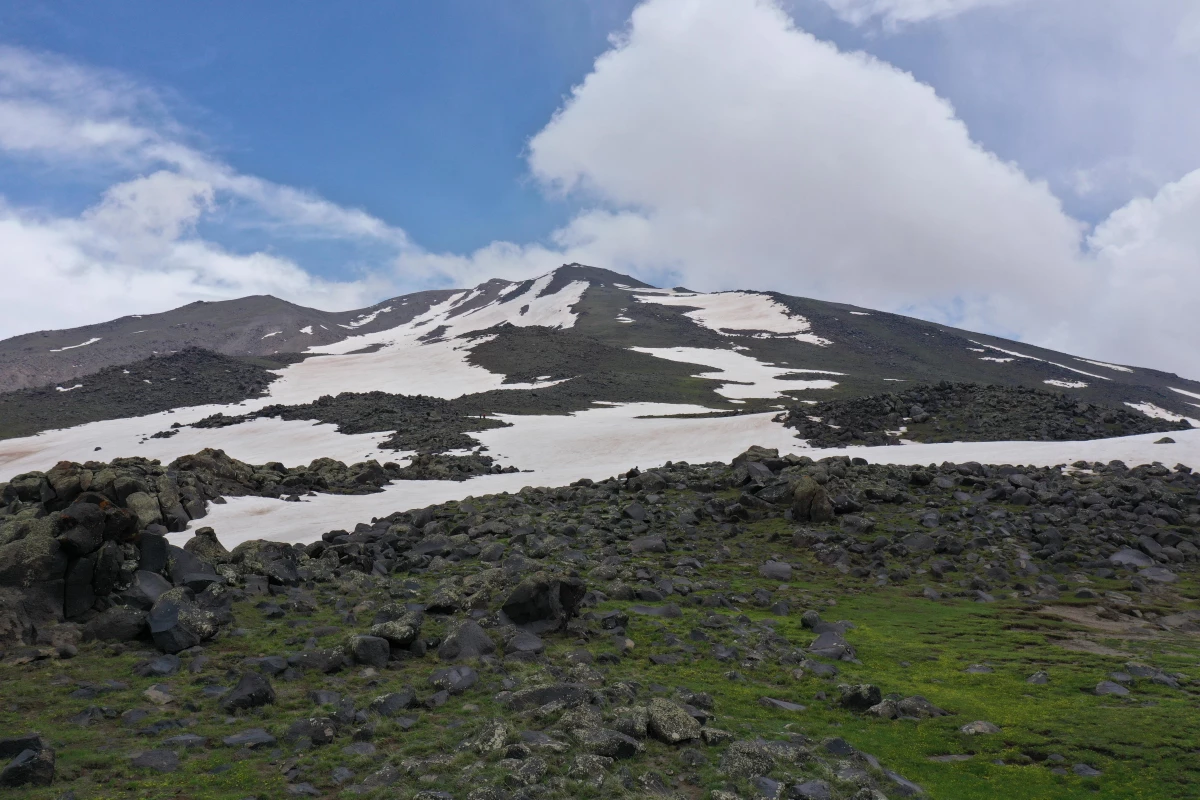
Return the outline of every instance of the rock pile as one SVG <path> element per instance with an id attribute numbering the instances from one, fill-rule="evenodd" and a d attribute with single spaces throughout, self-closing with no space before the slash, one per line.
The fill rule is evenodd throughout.
<path id="1" fill-rule="evenodd" d="M 212 637 L 224 618 L 222 592 L 225 579 L 215 568 L 224 552 L 210 530 L 201 528 L 186 550 L 166 544 L 165 534 L 186 530 L 191 521 L 205 518 L 209 502 L 224 502 L 224 497 L 251 495 L 299 500 L 299 495 L 315 491 L 350 494 L 378 491 L 392 479 L 463 480 L 473 475 L 502 471 L 486 456 L 420 456 L 406 467 L 372 461 L 349 466 L 331 459 L 318 459 L 306 468 L 285 469 L 281 464 L 250 465 L 208 448 L 164 466 L 153 460 L 131 458 L 81 464 L 63 461 L 47 472 L 23 473 L 0 487 L 0 640 L 69 648 L 73 633 L 60 627 L 63 622 L 89 623 L 99 614 L 93 633 L 101 638 L 136 638 L 147 624 L 161 650 L 172 652 Z M 267 573 L 275 583 L 295 583 L 294 569 L 273 569 Z M 282 556 L 252 565 L 260 571 L 292 551 L 286 548 Z M 243 561 L 235 550 L 233 565 Z M 281 546 L 260 545 L 274 552 Z"/>
<path id="2" fill-rule="evenodd" d="M 1153 418 L 1127 408 L 1107 407 L 1079 401 L 1059 393 L 1026 388 L 944 382 L 912 387 L 901 392 L 821 402 L 814 405 L 796 405 L 784 414 L 783 422 L 814 447 L 898 445 L 901 439 L 924 442 L 977 441 L 1034 441 L 1083 440 L 1190 429 L 1190 424 Z"/>
<path id="3" fill-rule="evenodd" d="M 203 428 L 227 427 L 258 418 L 277 418 L 287 420 L 310 420 L 337 425 L 339 433 L 352 434 L 392 431 L 392 435 L 381 442 L 381 447 L 427 454 L 479 447 L 479 442 L 466 434 L 501 427 L 508 427 L 508 423 L 463 410 L 460 403 L 421 395 L 411 396 L 374 391 L 363 393 L 341 393 L 335 396 L 325 395 L 310 403 L 293 405 L 271 405 L 245 415 L 229 416 L 218 413 L 194 423 L 192 427 Z"/>

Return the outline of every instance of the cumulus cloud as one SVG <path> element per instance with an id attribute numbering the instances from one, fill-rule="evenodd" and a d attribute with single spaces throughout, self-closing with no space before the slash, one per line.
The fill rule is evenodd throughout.
<path id="1" fill-rule="evenodd" d="M 118 176 L 84 212 L 71 216 L 16 205 L 0 197 L 0 271 L 4 276 L 5 313 L 0 319 L 0 337 L 51 326 L 70 327 L 135 312 L 161 311 L 197 299 L 211 300 L 265 293 L 324 308 L 352 308 L 372 303 L 396 285 L 392 274 L 385 271 L 354 281 L 321 280 L 287 258 L 268 252 L 234 252 L 197 234 L 200 223 L 220 218 L 235 226 L 261 229 L 272 242 L 319 239 L 379 248 L 394 257 L 412 248 L 404 232 L 360 210 L 340 207 L 311 193 L 238 172 L 204 151 L 167 111 L 157 94 L 117 73 L 92 69 L 56 57 L 8 47 L 0 49 L 0 157 L 109 179 Z"/>
<path id="2" fill-rule="evenodd" d="M 1200 170 L 1124 206 L 1093 230 L 1067 213 L 1049 186 L 978 144 L 949 102 L 909 74 L 864 53 L 843 51 L 799 29 L 778 3 L 765 0 L 647 0 L 528 147 L 529 172 L 552 195 L 567 196 L 582 210 L 541 243 L 497 242 L 470 254 L 425 252 L 398 230 L 362 211 L 342 208 L 311 194 L 234 171 L 195 146 L 145 92 L 101 90 L 116 80 L 55 62 L 48 88 L 31 87 L 26 53 L 0 53 L 0 150 L 10 157 L 81 160 L 127 165 L 132 172 L 77 217 L 61 218 L 0 203 L 0 271 L 23 273 L 17 289 L 37 315 L 5 323 L 28 330 L 45 326 L 46 303 L 76 324 L 186 300 L 268 292 L 322 307 L 364 305 L 394 286 L 398 274 L 410 283 L 470 285 L 492 277 L 524 278 L 572 260 L 629 272 L 651 281 L 703 289 L 757 288 L 860 304 L 1012 337 L 1085 356 L 1200 375 L 1200 350 L 1190 346 L 1200 275 Z M 269 253 L 234 253 L 197 234 L 199 224 L 234 204 L 240 220 L 287 238 L 322 237 L 381 246 L 391 253 L 392 272 L 379 272 L 375 282 L 322 282 L 287 259 Z M 843 7 L 869 10 L 871 18 L 912 21 L 970 8 L 971 2 L 843 1 Z M 51 135 L 38 140 L 11 103 L 41 110 Z"/>
<path id="3" fill-rule="evenodd" d="M 1191 230 L 1200 230 L 1194 188 L 1170 187 L 1154 199 L 1133 202 L 1088 237 L 1087 226 L 1065 213 L 1050 188 L 979 146 L 948 102 L 911 76 L 865 54 L 842 52 L 799 29 L 777 4 L 752 0 L 651 0 L 635 10 L 629 26 L 529 145 L 530 172 L 552 193 L 571 195 L 586 207 L 545 246 L 494 245 L 468 257 L 447 257 L 455 274 L 465 278 L 535 269 L 558 257 L 673 280 L 701 289 L 760 288 L 861 304 L 1014 337 L 1076 353 L 1200 375 L 1200 353 L 1178 345 L 1188 337 L 1199 260 Z"/>

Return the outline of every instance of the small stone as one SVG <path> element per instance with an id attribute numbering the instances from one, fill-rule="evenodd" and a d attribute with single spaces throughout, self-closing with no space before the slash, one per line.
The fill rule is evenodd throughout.
<path id="1" fill-rule="evenodd" d="M 1108 695 L 1125 696 L 1129 694 L 1129 690 L 1125 687 L 1115 682 L 1106 680 L 1098 683 L 1095 689 L 1095 694 L 1100 695 Z"/>
<path id="2" fill-rule="evenodd" d="M 1002 732 L 1000 728 L 992 723 L 983 720 L 979 720 L 964 725 L 959 729 L 962 734 L 971 735 L 994 734 Z"/>
<path id="3" fill-rule="evenodd" d="M 226 746 L 235 747 L 245 747 L 251 749 L 274 745 L 277 739 L 262 728 L 253 728 L 224 738 L 223 742 Z"/>

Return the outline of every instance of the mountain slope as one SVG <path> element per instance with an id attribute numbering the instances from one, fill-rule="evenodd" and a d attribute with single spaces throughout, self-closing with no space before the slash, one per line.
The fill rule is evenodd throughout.
<path id="1" fill-rule="evenodd" d="M 692 348 L 740 353 L 765 365 L 840 373 L 836 386 L 816 393 L 821 397 L 867 395 L 890 389 L 889 383 L 953 381 L 1061 389 L 1089 402 L 1151 404 L 1172 414 L 1196 416 L 1200 407 L 1200 383 L 1155 370 L 1109 364 L 898 315 L 776 293 L 736 292 L 709 294 L 657 289 L 613 271 L 569 264 L 539 279 L 516 282 L 493 279 L 468 291 L 432 290 L 394 298 L 365 309 L 338 313 L 307 309 L 265 295 L 215 303 L 195 303 L 162 314 L 128 317 L 82 328 L 34 333 L 0 341 L 0 391 L 73 381 L 107 366 L 120 365 L 193 346 L 235 356 L 304 352 L 346 341 L 377 347 L 392 332 L 438 307 L 444 310 L 426 323 L 422 341 L 446 340 L 502 324 L 570 329 L 617 348 L 641 348 L 661 358 L 672 357 L 665 349 Z M 546 353 L 515 340 L 501 371 L 496 359 L 482 355 L 471 360 L 495 372 L 546 374 Z M 552 307 L 549 316 L 539 319 L 531 307 Z"/>
<path id="2" fill-rule="evenodd" d="M 220 358 L 198 360 L 182 382 L 198 391 L 160 390 L 172 362 L 155 357 L 61 384 L 23 390 L 0 400 L 19 419 L 6 421 L 10 434 L 43 433 L 0 441 L 0 480 L 63 460 L 84 461 L 99 447 L 106 458 L 140 456 L 168 461 L 210 446 L 248 463 L 304 464 L 326 457 L 353 463 L 409 458 L 403 443 L 422 439 L 367 419 L 375 408 L 404 421 L 430 397 L 451 402 L 456 415 L 498 417 L 516 428 L 523 456 L 514 459 L 515 441 L 493 429 L 477 437 L 503 465 L 529 470 L 572 469 L 576 474 L 554 473 L 565 481 L 591 474 L 615 455 L 644 451 L 645 464 L 692 457 L 699 452 L 727 458 L 736 445 L 807 446 L 778 411 L 818 402 L 878 395 L 937 382 L 988 384 L 1064 393 L 1062 418 L 1031 426 L 989 425 L 987 431 L 1021 430 L 1021 438 L 1059 439 L 1075 425 L 1068 412 L 1076 402 L 1173 420 L 1200 417 L 1200 385 L 1162 372 L 1095 362 L 900 316 L 807 299 L 751 291 L 704 293 L 652 287 L 608 270 L 570 264 L 533 280 L 490 280 L 470 290 L 425 293 L 392 300 L 367 312 L 316 316 L 347 321 L 324 326 L 329 341 L 257 366 L 255 379 L 231 382 Z M 247 332 L 263 324 L 263 308 L 297 315 L 292 324 L 318 318 L 269 298 L 249 298 L 240 304 L 210 304 L 219 318 L 208 319 L 193 305 L 155 321 L 166 331 L 226 330 L 225 344 L 246 341 Z M 1079 438 L 1175 429 L 1171 426 L 1083 426 Z M 1145 456 L 1140 437 L 1101 449 L 1108 459 Z M 1177 452 L 1157 450 L 1152 460 L 1183 457 L 1199 444 L 1185 429 Z M 573 461 L 561 462 L 558 441 L 589 441 Z M 702 451 L 686 438 L 719 432 L 720 449 Z M 124 353 L 118 343 L 92 351 L 98 361 Z M 194 423 L 217 414 L 236 424 L 194 427 Z M 643 418 L 688 420 L 687 426 L 642 422 Z M 1083 449 L 1056 449 L 1077 461 Z M 635 436 L 655 437 L 640 451 Z M 729 414 L 747 418 L 744 422 L 720 422 Z M 124 373 L 137 371 L 144 390 Z M 317 402 L 332 394 L 343 398 L 336 403 Z"/>
<path id="3" fill-rule="evenodd" d="M 254 356 L 301 352 L 309 347 L 340 341 L 350 336 L 386 328 L 406 322 L 454 292 L 437 290 L 417 293 L 385 301 L 365 309 L 342 312 L 327 312 L 296 305 L 265 294 L 219 302 L 198 301 L 163 313 L 127 316 L 106 322 L 71 329 L 42 331 L 0 340 L 0 391 L 60 383 L 93 373 L 105 367 L 128 364 L 155 355 L 176 352 L 187 347 L 198 347 L 233 356 Z"/>

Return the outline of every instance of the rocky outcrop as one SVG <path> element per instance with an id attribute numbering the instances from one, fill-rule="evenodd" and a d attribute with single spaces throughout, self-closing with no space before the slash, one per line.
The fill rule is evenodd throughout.
<path id="1" fill-rule="evenodd" d="M 1037 389 L 947 382 L 915 386 L 901 392 L 835 400 L 793 407 L 781 419 L 812 447 L 899 445 L 903 439 L 925 442 L 980 441 L 1032 441 L 1083 440 L 1189 429 L 1190 423 L 1154 418 L 1128 408 L 1083 402 L 1064 394 Z"/>

